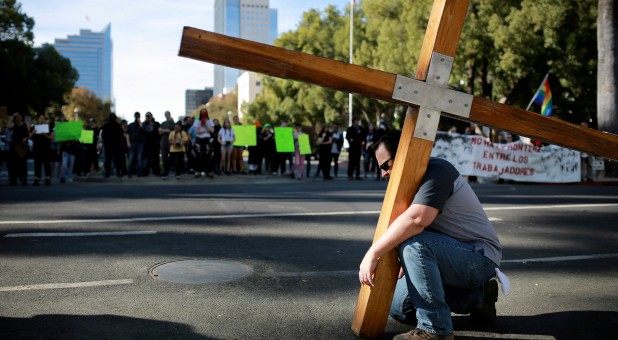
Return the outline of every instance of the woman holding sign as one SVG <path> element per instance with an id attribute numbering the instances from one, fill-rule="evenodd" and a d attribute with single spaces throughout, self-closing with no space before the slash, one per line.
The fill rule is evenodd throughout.
<path id="1" fill-rule="evenodd" d="M 218 134 L 218 140 L 221 145 L 221 161 L 220 168 L 228 175 L 230 175 L 230 170 L 233 147 L 233 144 L 235 140 L 235 135 L 234 131 L 231 126 L 230 120 L 226 118 L 223 123 L 223 125 Z"/>
<path id="2" fill-rule="evenodd" d="M 303 176 L 303 171 L 305 160 L 305 155 L 300 152 L 299 140 L 299 136 L 304 134 L 302 131 L 302 125 L 297 124 L 293 133 L 295 154 L 294 157 L 294 162 L 290 172 L 290 176 L 297 179 L 301 180 Z M 298 174 L 296 175 L 295 173 L 298 169 Z"/>
<path id="3" fill-rule="evenodd" d="M 38 118 L 38 124 L 33 125 L 31 129 L 30 136 L 33 143 L 34 173 L 35 173 L 34 186 L 39 185 L 43 168 L 45 172 L 45 185 L 50 185 L 51 181 L 51 153 L 52 155 L 51 143 L 53 139 L 53 134 L 50 133 L 50 129 L 45 115 L 40 115 Z"/>

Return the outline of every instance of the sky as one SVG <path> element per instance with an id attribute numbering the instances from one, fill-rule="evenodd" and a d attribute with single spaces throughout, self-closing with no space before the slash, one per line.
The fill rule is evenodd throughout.
<path id="1" fill-rule="evenodd" d="M 214 31 L 214 0 L 21 0 L 22 12 L 35 19 L 34 34 L 36 47 L 46 43 L 53 44 L 55 39 L 79 34 L 80 29 L 88 29 L 99 33 L 110 22 L 113 47 L 113 92 L 118 116 L 130 119 L 135 111 L 152 112 L 157 120 L 163 121 L 165 111 L 170 110 L 174 119 L 185 114 L 185 89 L 200 89 L 213 86 L 213 65 L 178 56 L 183 26 L 189 26 L 210 31 Z M 296 29 L 303 13 L 312 8 L 323 10 L 330 4 L 342 9 L 348 9 L 350 0 L 270 0 L 270 8 L 278 9 L 278 34 Z"/>

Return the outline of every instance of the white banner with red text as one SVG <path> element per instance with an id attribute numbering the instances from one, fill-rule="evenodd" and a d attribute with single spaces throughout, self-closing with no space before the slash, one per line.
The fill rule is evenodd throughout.
<path id="1" fill-rule="evenodd" d="M 492 177 L 525 182 L 545 182 L 558 183 L 579 182 L 581 174 L 580 163 L 580 152 L 552 145 L 539 147 L 518 141 L 505 144 L 497 144 L 481 136 L 453 134 L 438 131 L 431 156 L 445 159 L 452 163 L 462 175 L 467 176 Z"/>

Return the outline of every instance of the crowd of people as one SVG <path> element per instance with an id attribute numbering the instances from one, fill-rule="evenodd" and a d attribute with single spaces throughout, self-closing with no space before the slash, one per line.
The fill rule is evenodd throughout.
<path id="1" fill-rule="evenodd" d="M 298 124 L 293 126 L 294 152 L 277 152 L 275 130 L 272 123 L 261 124 L 256 121 L 256 145 L 247 147 L 235 145 L 236 137 L 233 125 L 242 125 L 239 118 L 219 120 L 210 118 L 208 110 L 203 108 L 196 117 L 187 116 L 177 121 L 173 120 L 169 111 L 165 112 L 165 120 L 158 123 L 151 112 L 146 112 L 144 121 L 140 112 L 134 113 L 132 122 L 121 120 L 112 112 L 100 127 L 92 117 L 84 123 L 83 129 L 92 131 L 93 139 L 91 143 L 78 140 L 55 141 L 55 122 L 48 122 L 46 115 L 40 115 L 35 123 L 28 125 L 20 113 L 13 114 L 6 126 L 0 126 L 1 145 L 0 166 L 7 164 L 10 185 L 28 185 L 28 171 L 27 160 L 30 156 L 34 161 L 34 174 L 33 185 L 49 185 L 56 177 L 60 183 L 71 182 L 76 177 L 87 177 L 100 172 L 105 179 L 111 176 L 126 177 L 160 176 L 165 179 L 172 174 L 177 178 L 184 176 L 209 177 L 241 174 L 283 176 L 299 179 L 310 177 L 321 177 L 327 181 L 339 176 L 340 155 L 344 149 L 344 137 L 348 145 L 347 177 L 352 180 L 370 177 L 380 180 L 381 176 L 372 146 L 388 129 L 383 121 L 376 129 L 371 123 L 366 128 L 356 116 L 344 135 L 337 124 L 325 126 L 315 135 L 311 129 Z M 300 153 L 299 136 L 304 134 L 311 136 L 311 154 Z M 312 174 L 312 159 L 318 161 L 317 170 Z M 280 121 L 277 126 L 288 127 L 288 121 Z M 242 156 L 246 149 L 248 157 Z"/>

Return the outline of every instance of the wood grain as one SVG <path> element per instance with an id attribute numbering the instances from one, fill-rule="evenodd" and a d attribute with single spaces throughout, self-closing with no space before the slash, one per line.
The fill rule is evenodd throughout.
<path id="1" fill-rule="evenodd" d="M 281 48 L 222 35 L 185 26 L 179 55 L 206 62 L 263 73 L 277 77 L 302 81 L 341 91 L 354 93 L 378 99 L 406 105 L 411 104 L 391 99 L 396 78 L 394 74 Z M 618 136 L 583 127 L 499 103 L 475 96 L 469 118 L 447 115 L 458 119 L 472 122 L 569 148 L 613 159 L 618 161 Z M 419 65 L 416 75 L 426 74 Z"/>

